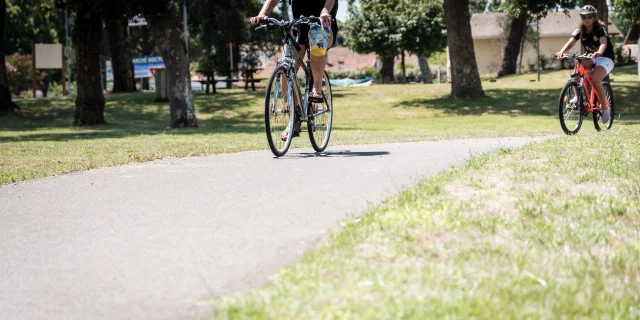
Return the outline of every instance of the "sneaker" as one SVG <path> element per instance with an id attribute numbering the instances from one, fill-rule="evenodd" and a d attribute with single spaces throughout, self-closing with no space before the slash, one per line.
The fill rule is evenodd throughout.
<path id="1" fill-rule="evenodd" d="M 608 109 L 603 110 L 601 116 L 601 122 L 605 124 L 609 122 L 611 115 L 611 108 L 606 108 Z"/>

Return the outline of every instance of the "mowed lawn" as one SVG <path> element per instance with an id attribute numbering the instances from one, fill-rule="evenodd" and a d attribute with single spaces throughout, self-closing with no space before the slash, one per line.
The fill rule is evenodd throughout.
<path id="1" fill-rule="evenodd" d="M 196 94 L 197 115 L 200 127 L 196 129 L 170 129 L 168 103 L 154 103 L 154 93 L 119 94 L 107 96 L 106 117 L 108 125 L 97 127 L 71 127 L 74 104 L 72 99 L 34 100 L 19 100 L 22 109 L 18 114 L 0 118 L 0 184 L 4 184 L 100 167 L 172 157 L 195 156 L 253 150 L 267 149 L 263 119 L 264 91 L 222 90 L 216 95 Z M 362 88 L 334 88 L 335 123 L 330 145 L 360 144 L 483 137 L 561 134 L 556 114 L 559 91 L 568 76 L 568 71 L 544 73 L 542 83 L 530 82 L 534 75 L 517 76 L 501 79 L 494 83 L 482 82 L 488 98 L 469 101 L 448 98 L 450 84 L 428 85 L 378 85 Z M 614 77 L 617 108 L 621 115 L 616 126 L 637 123 L 639 118 L 636 97 L 631 93 L 640 91 L 640 83 L 635 80 L 635 66 L 623 67 Z M 293 147 L 309 147 L 308 138 L 304 135 L 294 141 Z M 582 132 L 594 131 L 591 126 L 586 125 Z"/>
<path id="2" fill-rule="evenodd" d="M 618 126 L 615 130 L 601 133 L 589 132 L 575 136 L 562 136 L 514 150 L 505 149 L 473 159 L 467 164 L 429 179 L 391 199 L 357 219 L 344 222 L 317 248 L 292 267 L 279 271 L 265 287 L 250 292 L 219 298 L 211 302 L 214 319 L 640 319 L 640 147 L 640 126 Z"/>

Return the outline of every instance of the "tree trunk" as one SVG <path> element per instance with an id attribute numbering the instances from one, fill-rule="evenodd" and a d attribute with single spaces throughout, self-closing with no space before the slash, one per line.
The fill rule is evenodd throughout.
<path id="1" fill-rule="evenodd" d="M 105 20 L 106 31 L 112 60 L 113 75 L 114 79 L 113 86 L 113 93 L 122 92 L 130 92 L 136 90 L 134 79 L 133 67 L 126 28 L 126 19 L 109 18 Z"/>
<path id="2" fill-rule="evenodd" d="M 14 110 L 18 107 L 13 103 L 9 87 L 5 62 L 4 34 L 6 13 L 6 0 L 0 0 L 0 114 L 9 112 Z"/>
<path id="3" fill-rule="evenodd" d="M 591 5 L 595 7 L 598 12 L 597 15 L 598 20 L 602 21 L 608 33 L 608 16 L 609 18 L 607 1 L 605 0 L 583 0 L 583 6 L 586 5 Z"/>
<path id="4" fill-rule="evenodd" d="M 433 83 L 431 71 L 429 67 L 427 58 L 425 56 L 421 55 L 418 58 L 419 67 L 421 72 L 421 79 L 424 84 L 431 84 Z"/>
<path id="5" fill-rule="evenodd" d="M 522 73 L 522 66 L 524 51 L 527 36 L 528 28 L 529 27 L 525 27 L 523 34 L 523 37 L 521 38 L 520 49 L 519 59 L 518 66 L 518 72 Z"/>
<path id="6" fill-rule="evenodd" d="M 452 89 L 451 96 L 458 98 L 477 98 L 485 96 L 482 86 L 477 65 L 471 32 L 470 19 L 469 0 L 445 0 L 444 5 L 445 17 L 449 50 L 449 54 L 451 61 L 451 79 Z"/>
<path id="7" fill-rule="evenodd" d="M 380 71 L 382 78 L 382 80 L 383 84 L 387 84 L 392 83 L 395 81 L 394 75 L 394 71 L 395 57 L 393 56 L 383 56 L 381 57 L 380 57 L 382 64 L 381 70 Z"/>
<path id="8" fill-rule="evenodd" d="M 103 95 L 101 79 L 100 54 L 101 32 L 101 19 L 91 4 L 82 4 L 78 9 L 76 17 L 75 27 L 73 31 L 73 40 L 75 48 L 76 60 L 76 73 L 77 89 L 76 108 L 74 114 L 74 125 L 96 125 L 105 124 L 104 115 L 105 100 Z"/>
<path id="9" fill-rule="evenodd" d="M 524 9 L 518 17 L 514 17 L 511 22 L 507 43 L 504 50 L 504 56 L 499 76 L 503 76 L 516 74 L 518 57 L 521 49 L 521 45 L 527 25 L 528 19 L 528 15 Z"/>
<path id="10" fill-rule="evenodd" d="M 186 44 L 184 39 L 180 21 L 177 16 L 175 8 L 169 5 L 159 11 L 146 16 L 149 26 L 151 32 L 165 64 L 168 78 L 169 98 L 171 118 L 171 128 L 186 127 L 198 127 L 197 122 L 190 78 L 189 62 L 187 54 Z"/>
<path id="11" fill-rule="evenodd" d="M 401 62 L 402 74 L 403 82 L 407 82 L 406 73 L 405 55 L 405 53 L 403 49 L 401 52 Z"/>

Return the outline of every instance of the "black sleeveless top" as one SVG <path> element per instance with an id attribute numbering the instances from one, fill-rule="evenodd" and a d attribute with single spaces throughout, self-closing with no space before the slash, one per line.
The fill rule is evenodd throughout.
<path id="1" fill-rule="evenodd" d="M 298 19 L 300 15 L 307 16 L 314 16 L 319 17 L 324 7 L 326 0 L 289 0 L 291 5 L 294 19 Z M 330 13 L 335 20 L 337 14 L 338 8 L 338 0 L 336 0 L 333 8 Z"/>

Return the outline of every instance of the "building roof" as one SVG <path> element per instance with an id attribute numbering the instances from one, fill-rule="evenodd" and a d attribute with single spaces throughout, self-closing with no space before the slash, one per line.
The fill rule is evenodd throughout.
<path id="1" fill-rule="evenodd" d="M 549 12 L 547 16 L 540 20 L 540 33 L 541 37 L 550 36 L 568 36 L 575 30 L 578 23 L 579 15 L 578 10 L 567 10 L 569 11 Z M 471 26 L 473 39 L 495 39 L 504 37 L 505 17 L 505 13 L 480 13 L 478 14 L 473 14 L 471 18 Z M 609 18 L 609 34 L 614 36 L 622 34 L 615 24 Z"/>

